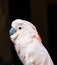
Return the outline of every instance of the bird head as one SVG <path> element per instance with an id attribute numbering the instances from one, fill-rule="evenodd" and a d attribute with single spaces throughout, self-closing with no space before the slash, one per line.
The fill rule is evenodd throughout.
<path id="1" fill-rule="evenodd" d="M 16 39 L 19 39 L 24 37 L 25 36 L 32 36 L 36 34 L 38 34 L 35 26 L 31 23 L 27 21 L 19 19 L 17 19 L 13 21 L 11 25 L 11 28 L 9 32 L 10 36 L 12 42 L 15 42 Z"/>

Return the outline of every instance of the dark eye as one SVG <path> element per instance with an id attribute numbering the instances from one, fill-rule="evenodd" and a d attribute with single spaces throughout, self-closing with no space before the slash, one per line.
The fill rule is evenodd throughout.
<path id="1" fill-rule="evenodd" d="M 23 29 L 21 28 L 23 27 L 19 27 L 19 30 Z"/>

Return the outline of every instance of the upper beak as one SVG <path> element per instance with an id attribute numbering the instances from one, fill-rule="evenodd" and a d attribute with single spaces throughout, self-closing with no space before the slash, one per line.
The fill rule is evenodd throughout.
<path id="1" fill-rule="evenodd" d="M 11 28 L 9 32 L 9 34 L 10 36 L 14 34 L 16 31 L 14 28 Z"/>

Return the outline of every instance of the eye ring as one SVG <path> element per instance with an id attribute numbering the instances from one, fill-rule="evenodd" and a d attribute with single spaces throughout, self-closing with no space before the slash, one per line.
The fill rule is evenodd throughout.
<path id="1" fill-rule="evenodd" d="M 19 30 L 23 29 L 21 28 L 23 27 L 19 27 Z"/>

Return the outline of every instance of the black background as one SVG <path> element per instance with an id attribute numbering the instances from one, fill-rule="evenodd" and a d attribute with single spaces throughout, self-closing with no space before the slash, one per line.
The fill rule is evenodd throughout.
<path id="1" fill-rule="evenodd" d="M 55 65 L 56 65 L 57 61 L 56 63 L 57 60 L 56 55 L 57 57 L 56 53 L 57 55 L 57 50 L 56 43 L 57 43 L 56 39 L 56 35 L 57 27 L 56 29 L 57 15 L 57 5 L 49 4 L 47 4 L 47 9 L 48 21 L 48 25 L 49 39 L 48 50 L 50 54 Z M 21 0 L 17 1 L 19 0 L 15 1 L 17 0 L 10 0 L 9 6 L 10 10 L 10 21 L 11 21 L 17 18 L 24 19 L 30 21 L 31 21 L 30 8 L 30 1 L 28 0 L 23 0 L 25 1 Z M 22 65 L 22 64 L 17 55 L 13 46 L 13 44 L 11 44 L 12 53 L 13 59 L 14 64 L 18 65 Z M 10 24 L 12 23 L 10 22 L 9 22 Z M 36 22 L 35 21 L 35 23 L 36 23 Z M 12 42 L 11 41 L 11 43 L 12 43 Z"/>
<path id="2" fill-rule="evenodd" d="M 49 33 L 49 41 L 48 48 L 49 46 L 49 51 L 55 64 L 56 65 L 57 63 L 57 39 L 56 41 L 57 37 L 56 39 L 57 33 L 56 35 L 57 29 L 57 5 L 48 4 L 48 23 L 49 27 L 48 25 Z"/>

